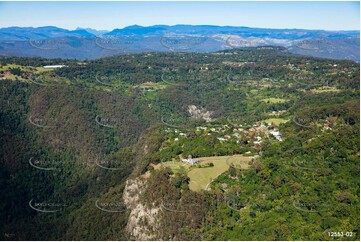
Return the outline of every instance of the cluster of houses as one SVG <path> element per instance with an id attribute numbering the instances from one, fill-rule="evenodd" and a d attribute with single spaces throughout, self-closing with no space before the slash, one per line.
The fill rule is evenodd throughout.
<path id="1" fill-rule="evenodd" d="M 255 147 L 259 147 L 263 140 L 270 137 L 274 137 L 277 141 L 283 141 L 281 133 L 277 130 L 276 126 L 270 123 L 264 124 L 257 123 L 250 126 L 234 125 L 236 124 L 228 125 L 229 124 L 221 125 L 216 125 L 200 126 L 196 127 L 196 134 L 201 136 L 215 136 L 221 143 L 226 142 L 234 142 L 234 141 L 238 144 L 247 144 L 252 145 Z M 166 133 L 173 133 L 174 142 L 178 142 L 180 138 L 188 139 L 188 135 L 186 131 L 184 131 L 174 128 L 166 128 Z M 195 164 L 196 161 L 189 157 L 187 159 L 183 159 L 183 163 L 184 162 L 191 164 Z"/>
<path id="2" fill-rule="evenodd" d="M 233 125 L 232 126 L 227 124 L 223 125 L 218 125 L 200 126 L 196 127 L 197 135 L 215 135 L 217 139 L 221 142 L 232 142 L 236 141 L 237 144 L 245 144 L 245 141 L 247 141 L 246 143 L 251 145 L 260 147 L 260 143 L 261 144 L 265 138 L 274 137 L 276 140 L 281 141 L 283 140 L 280 132 L 276 129 L 275 125 L 269 123 L 267 124 L 255 124 L 251 126 L 246 127 Z M 166 128 L 165 132 L 173 134 L 174 142 L 178 142 L 181 137 L 185 139 L 188 137 L 187 132 L 174 128 Z M 188 158 L 182 159 L 182 162 L 192 165 L 198 164 L 200 160 L 194 159 L 189 154 Z"/>

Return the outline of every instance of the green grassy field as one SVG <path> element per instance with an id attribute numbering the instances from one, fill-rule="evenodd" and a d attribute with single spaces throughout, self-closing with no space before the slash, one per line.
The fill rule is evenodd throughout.
<path id="1" fill-rule="evenodd" d="M 47 69 L 42 67 L 24 66 L 13 64 L 8 64 L 0 67 L 0 71 L 8 72 L 3 75 L 3 77 L 10 80 L 17 80 L 24 81 L 28 82 L 23 77 L 12 74 L 9 72 L 10 68 L 14 69 L 15 68 L 19 68 L 21 71 L 26 72 L 32 72 L 38 74 L 49 72 L 53 71 L 55 69 Z"/>
<path id="2" fill-rule="evenodd" d="M 31 71 L 31 69 L 35 69 L 35 73 L 39 73 L 52 71 L 55 69 L 49 68 L 38 67 L 30 66 L 24 66 L 13 64 L 8 64 L 0 67 L 0 71 L 7 71 L 11 68 L 18 68 L 22 70 L 23 71 Z"/>
<path id="3" fill-rule="evenodd" d="M 263 120 L 263 122 L 269 123 L 273 123 L 277 125 L 280 125 L 281 123 L 285 123 L 289 121 L 288 119 L 276 118 L 269 118 L 271 119 Z"/>
<path id="4" fill-rule="evenodd" d="M 255 157 L 253 156 L 249 156 L 249 157 L 241 155 L 236 155 L 232 156 L 229 156 L 229 158 L 227 158 L 226 163 L 229 165 L 231 165 L 238 169 L 248 169 L 249 167 L 249 162 Z"/>
<path id="5" fill-rule="evenodd" d="M 268 98 L 260 100 L 267 103 L 269 102 L 270 103 L 283 103 L 288 101 L 287 99 L 277 98 Z"/>
<path id="6" fill-rule="evenodd" d="M 23 70 L 24 68 L 24 67 L 19 65 L 13 64 L 8 64 L 0 67 L 0 71 L 6 71 L 10 69 L 11 68 L 19 68 Z"/>
<path id="7" fill-rule="evenodd" d="M 255 157 L 251 156 L 235 155 L 233 156 L 221 156 L 205 157 L 197 158 L 200 162 L 201 165 L 205 165 L 207 163 L 213 163 L 214 167 L 198 168 L 182 162 L 170 161 L 161 163 L 155 166 L 155 168 L 165 167 L 169 167 L 175 172 L 179 172 L 183 167 L 190 179 L 189 188 L 194 191 L 200 191 L 206 189 L 207 185 L 214 179 L 227 170 L 231 164 L 238 168 L 245 169 L 249 168 L 249 162 Z"/>
<path id="8" fill-rule="evenodd" d="M 312 92 L 317 93 L 333 92 L 338 92 L 341 90 L 337 89 L 315 89 L 311 90 Z"/>
<path id="9" fill-rule="evenodd" d="M 35 67 L 36 69 L 36 73 L 38 73 L 49 72 L 55 70 L 52 68 L 47 68 L 39 67 Z"/>
<path id="10" fill-rule="evenodd" d="M 156 168 L 164 167 L 168 167 L 174 172 L 179 172 L 180 169 L 184 168 L 187 173 L 190 169 L 191 164 L 187 164 L 183 162 L 171 161 L 167 161 L 169 162 L 164 162 L 157 165 Z"/>
<path id="11" fill-rule="evenodd" d="M 236 155 L 234 156 L 227 156 L 205 157 L 199 158 L 201 164 L 212 162 L 214 165 L 214 167 L 202 168 L 195 168 L 188 172 L 188 176 L 190 177 L 190 182 L 189 186 L 191 190 L 196 191 L 204 190 L 210 182 L 228 169 L 230 164 L 234 162 L 238 163 L 242 163 L 243 168 L 249 168 L 248 162 L 252 160 L 255 157 L 246 157 L 242 155 Z"/>

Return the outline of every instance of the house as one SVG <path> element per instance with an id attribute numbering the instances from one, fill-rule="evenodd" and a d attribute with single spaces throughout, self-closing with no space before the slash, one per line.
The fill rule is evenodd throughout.
<path id="1" fill-rule="evenodd" d="M 259 136 L 255 136 L 254 138 L 258 140 L 253 142 L 255 144 L 261 144 L 262 142 L 262 138 Z"/>
<path id="2" fill-rule="evenodd" d="M 274 136 L 278 141 L 282 141 L 282 139 L 281 134 L 277 131 L 273 130 L 269 132 L 271 133 L 270 134 Z"/>
<path id="3" fill-rule="evenodd" d="M 192 165 L 197 164 L 200 162 L 198 160 L 192 159 L 192 156 L 190 155 L 189 154 L 188 159 L 182 159 L 183 163 L 184 162 Z"/>
<path id="4" fill-rule="evenodd" d="M 67 66 L 64 65 L 46 65 L 48 66 L 44 66 L 42 67 L 46 69 L 57 68 L 62 68 Z"/>

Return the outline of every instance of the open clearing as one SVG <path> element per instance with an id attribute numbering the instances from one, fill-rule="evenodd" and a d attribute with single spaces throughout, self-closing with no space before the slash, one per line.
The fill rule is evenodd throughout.
<path id="1" fill-rule="evenodd" d="M 167 161 L 169 162 L 163 162 L 157 165 L 156 168 L 164 167 L 168 167 L 174 172 L 178 172 L 183 169 L 188 172 L 191 166 L 190 164 L 187 164 L 183 162 L 171 161 Z"/>
<path id="2" fill-rule="evenodd" d="M 10 68 L 11 69 L 19 68 L 22 72 L 32 72 L 38 74 L 45 73 L 43 72 L 48 72 L 52 71 L 52 69 L 48 69 L 41 67 L 28 66 L 24 66 L 13 64 L 6 64 L 8 65 L 0 66 L 0 71 L 5 73 L 1 74 L 3 75 L 0 75 L 0 79 L 17 80 L 22 81 L 29 82 L 21 76 L 15 75 L 10 72 Z"/>
<path id="3" fill-rule="evenodd" d="M 333 92 L 340 92 L 340 90 L 339 89 L 335 89 L 329 88 L 331 89 L 315 89 L 311 90 L 312 92 L 317 93 Z"/>
<path id="4" fill-rule="evenodd" d="M 289 121 L 288 119 L 276 118 L 272 118 L 262 121 L 268 123 L 273 123 L 278 126 L 279 125 L 282 123 L 285 123 Z"/>
<path id="5" fill-rule="evenodd" d="M 11 67 L 12 68 L 18 68 L 22 71 L 33 71 L 34 69 L 35 73 L 49 72 L 55 70 L 53 69 L 48 69 L 41 67 L 28 66 L 24 66 L 13 64 L 8 64 L 0 67 L 0 71 L 9 71 Z"/>
<path id="6" fill-rule="evenodd" d="M 205 165 L 207 163 L 213 163 L 214 167 L 198 168 L 182 162 L 171 161 L 158 164 L 155 168 L 165 167 L 169 167 L 175 172 L 179 171 L 184 168 L 188 175 L 190 179 L 189 188 L 194 191 L 198 191 L 206 189 L 207 185 L 221 174 L 226 171 L 227 171 L 230 165 L 234 165 L 236 168 L 245 169 L 249 169 L 249 163 L 255 156 L 233 155 L 235 156 L 218 156 L 195 158 L 199 160 L 201 165 Z"/>
<path id="7" fill-rule="evenodd" d="M 287 99 L 277 98 L 268 98 L 260 100 L 267 103 L 283 103 L 288 101 Z"/>

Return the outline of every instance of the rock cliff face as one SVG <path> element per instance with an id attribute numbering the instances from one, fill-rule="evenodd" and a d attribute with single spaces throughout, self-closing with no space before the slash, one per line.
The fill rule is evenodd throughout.
<path id="1" fill-rule="evenodd" d="M 210 122 L 214 119 L 211 118 L 211 115 L 214 113 L 211 111 L 207 111 L 206 109 L 202 108 L 198 108 L 197 106 L 193 105 L 189 105 L 188 107 L 188 111 L 192 118 L 198 119 L 202 119 L 206 121 L 206 122 Z"/>
<path id="2" fill-rule="evenodd" d="M 159 214 L 160 208 L 149 208 L 142 204 L 140 200 L 140 194 L 144 191 L 145 187 L 145 182 L 147 178 L 142 176 L 135 179 L 131 179 L 127 180 L 123 195 L 124 204 L 131 210 L 128 221 L 126 229 L 127 233 L 129 234 L 131 239 L 138 240 L 159 240 Z"/>

